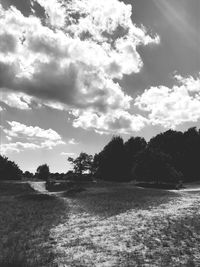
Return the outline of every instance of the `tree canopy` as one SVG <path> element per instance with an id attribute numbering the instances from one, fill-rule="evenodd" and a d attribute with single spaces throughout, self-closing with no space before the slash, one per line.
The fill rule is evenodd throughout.
<path id="1" fill-rule="evenodd" d="M 47 164 L 45 164 L 38 166 L 38 167 L 36 171 L 36 177 L 38 177 L 40 179 L 44 180 L 48 180 L 50 174 L 49 167 Z"/>
<path id="2" fill-rule="evenodd" d="M 81 174 L 88 172 L 86 173 L 91 173 L 92 171 L 93 156 L 86 153 L 81 152 L 79 156 L 76 158 L 68 157 L 68 161 L 73 165 L 74 173 L 78 175 L 83 175 Z"/>
<path id="3" fill-rule="evenodd" d="M 182 178 L 182 174 L 176 170 L 172 164 L 172 158 L 168 155 L 162 152 L 154 150 L 148 148 L 138 154 L 135 161 L 135 164 L 132 171 L 133 171 L 133 176 L 136 180 L 141 181 L 150 182 L 154 182 L 158 184 L 161 183 L 178 183 Z"/>
<path id="4" fill-rule="evenodd" d="M 16 163 L 12 161 L 8 160 L 8 158 L 4 156 L 0 155 L 0 179 L 3 180 L 17 180 L 21 179 L 22 175 L 22 172 Z"/>
<path id="5" fill-rule="evenodd" d="M 114 136 L 112 139 L 96 157 L 97 162 L 98 160 L 97 177 L 98 177 L 104 180 L 115 181 L 127 181 L 128 176 L 127 167 L 126 154 L 123 139 L 119 136 Z"/>

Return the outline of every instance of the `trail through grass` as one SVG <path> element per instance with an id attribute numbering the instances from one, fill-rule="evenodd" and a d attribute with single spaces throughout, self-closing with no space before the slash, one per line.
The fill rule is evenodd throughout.
<path id="1" fill-rule="evenodd" d="M 57 244 L 54 249 L 58 257 L 59 264 L 67 264 L 67 266 L 176 266 L 200 266 L 199 247 L 200 235 L 199 218 L 199 191 L 196 195 L 183 192 L 170 192 L 159 190 L 141 189 L 128 185 L 122 185 L 120 186 L 93 188 L 69 200 L 68 204 L 70 208 L 70 212 L 68 221 L 60 224 L 51 230 L 51 234 L 57 242 Z"/>
<path id="2" fill-rule="evenodd" d="M 50 195 L 17 192 L 16 194 L 1 193 L 0 202 L 0 250 L 4 258 L 11 251 L 18 251 L 25 254 L 29 265 L 36 266 L 100 266 L 167 266 L 200 266 L 200 193 L 197 187 L 196 191 L 169 191 L 137 188 L 130 184 L 112 185 L 103 184 L 89 185 L 86 191 L 70 197 L 64 193 L 60 194 Z"/>

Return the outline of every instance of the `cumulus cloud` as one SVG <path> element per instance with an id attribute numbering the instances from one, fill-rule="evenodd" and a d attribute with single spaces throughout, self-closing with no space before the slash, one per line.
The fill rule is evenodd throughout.
<path id="1" fill-rule="evenodd" d="M 148 124 L 148 120 L 144 117 L 138 114 L 136 115 L 132 115 L 128 112 L 123 110 L 116 110 L 115 112 L 103 114 L 94 113 L 93 111 L 79 111 L 78 115 L 77 113 L 74 114 L 76 118 L 73 123 L 73 126 L 76 128 L 80 127 L 86 129 L 93 129 L 98 133 L 103 134 L 107 134 L 111 133 L 115 134 L 117 132 L 123 134 L 129 134 L 135 131 L 139 131 Z"/>
<path id="2" fill-rule="evenodd" d="M 137 97 L 135 101 L 135 105 L 140 109 L 144 111 L 148 112 L 148 118 L 151 123 L 155 125 L 157 124 L 169 128 L 169 127 L 174 128 L 178 125 L 187 122 L 191 121 L 196 122 L 200 117 L 200 74 L 196 79 L 193 77 L 189 77 L 185 78 L 177 74 L 175 77 L 178 83 L 171 88 L 165 87 L 167 86 L 152 87 L 144 92 L 143 94 Z"/>
<path id="3" fill-rule="evenodd" d="M 2 91 L 1 93 L 1 97 L 0 101 L 11 107 L 17 108 L 23 110 L 25 110 L 30 109 L 31 99 L 33 99 L 29 96 L 23 93 L 18 93 L 8 92 Z"/>
<path id="4" fill-rule="evenodd" d="M 18 152 L 22 151 L 26 149 L 43 149 L 41 148 L 51 149 L 56 146 L 59 145 L 65 144 L 62 140 L 61 136 L 55 131 L 51 129 L 47 129 L 47 130 L 41 128 L 37 126 L 28 126 L 24 124 L 14 121 L 8 121 L 9 128 L 3 128 L 3 132 L 5 133 L 7 138 L 9 141 L 13 140 L 12 143 L 4 144 L 1 145 L 1 152 L 4 154 L 11 151 L 14 152 Z"/>
<path id="5" fill-rule="evenodd" d="M 49 1 L 43 0 L 33 0 L 33 2 L 37 2 L 39 4 L 44 8 L 45 12 L 46 12 L 47 20 L 49 23 L 51 25 L 59 28 L 64 26 L 65 24 L 65 16 L 66 14 L 63 2 L 62 1 L 48 0 Z"/>
<path id="6" fill-rule="evenodd" d="M 26 149 L 32 149 L 30 150 L 38 149 L 41 147 L 37 145 L 32 143 L 16 142 L 14 143 L 2 144 L 1 147 L 1 153 L 4 154 L 11 152 L 15 152 L 18 153 Z"/>
<path id="7" fill-rule="evenodd" d="M 61 156 L 74 156 L 75 154 L 76 153 L 70 152 L 61 152 Z"/>
<path id="8" fill-rule="evenodd" d="M 79 143 L 73 138 L 69 140 L 68 143 L 72 145 L 77 145 Z"/>
<path id="9" fill-rule="evenodd" d="M 64 110 L 69 109 L 77 110 L 81 117 L 75 120 L 74 125 L 80 127 L 87 128 L 87 124 L 83 118 L 87 112 L 99 118 L 107 117 L 117 126 L 128 125 L 118 118 L 124 117 L 123 121 L 132 118 L 138 121 L 138 115 L 134 116 L 128 113 L 131 106 L 132 97 L 124 93 L 116 79 L 122 79 L 125 74 L 137 73 L 141 70 L 143 63 L 137 49 L 139 45 L 158 44 L 160 39 L 157 35 L 153 36 L 148 35 L 144 27 L 138 27 L 132 21 L 132 7 L 118 0 L 100 1 L 81 0 L 59 1 L 32 0 L 32 3 L 36 2 L 44 8 L 46 16 L 45 22 L 34 13 L 34 4 L 32 8 L 33 14 L 26 17 L 14 7 L 4 10 L 0 4 L 0 88 L 6 88 L 11 96 L 5 96 L 3 101 L 8 105 L 24 109 L 30 108 L 32 100 L 50 107 Z M 105 119 L 100 121 L 105 121 L 105 125 L 101 123 L 102 130 L 108 131 L 109 124 Z M 141 128 L 129 126 L 126 130 Z M 124 115 L 116 116 L 117 112 Z"/>

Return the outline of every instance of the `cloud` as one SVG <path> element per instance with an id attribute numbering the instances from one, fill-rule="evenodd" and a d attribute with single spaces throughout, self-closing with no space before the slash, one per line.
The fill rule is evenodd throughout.
<path id="1" fill-rule="evenodd" d="M 76 154 L 72 152 L 61 152 L 61 155 L 64 156 L 74 156 Z"/>
<path id="2" fill-rule="evenodd" d="M 10 152 L 10 151 L 14 152 L 18 152 L 22 151 L 26 149 L 34 149 L 32 150 L 39 149 L 51 149 L 56 146 L 59 145 L 66 144 L 62 140 L 61 136 L 55 131 L 51 129 L 46 130 L 41 128 L 37 126 L 33 127 L 34 126 L 28 126 L 15 121 L 8 121 L 9 128 L 3 128 L 3 132 L 5 133 L 7 138 L 9 141 L 13 140 L 13 142 L 11 143 L 6 144 L 2 144 L 1 148 L 1 152 L 4 153 Z"/>
<path id="3" fill-rule="evenodd" d="M 15 152 L 18 153 L 26 149 L 32 149 L 30 150 L 38 149 L 41 147 L 37 145 L 32 143 L 14 142 L 16 143 L 2 144 L 1 147 L 1 153 L 4 154 L 11 152 Z"/>
<path id="4" fill-rule="evenodd" d="M 73 114 L 78 117 L 74 120 L 73 125 L 76 128 L 80 127 L 84 129 L 94 129 L 97 133 L 104 134 L 108 134 L 112 133 L 114 134 L 117 132 L 121 134 L 131 134 L 132 132 L 139 131 L 147 125 L 148 125 L 148 119 L 138 114 L 136 115 L 131 115 L 129 112 L 121 110 L 116 110 L 116 112 L 109 113 L 100 115 L 97 113 L 86 111 L 78 113 L 79 114 Z"/>
<path id="5" fill-rule="evenodd" d="M 33 99 L 29 96 L 23 93 L 15 93 L 2 91 L 1 93 L 1 97 L 0 101 L 11 107 L 16 108 L 23 110 L 25 110 L 30 109 L 31 99 Z"/>
<path id="6" fill-rule="evenodd" d="M 60 27 L 64 27 L 65 23 L 65 18 L 66 14 L 63 1 L 47 0 L 49 1 L 43 0 L 34 0 L 32 1 L 36 2 L 41 5 L 44 9 L 46 13 L 47 19 L 47 23 L 48 21 L 50 25 L 60 28 Z"/>
<path id="7" fill-rule="evenodd" d="M 80 144 L 73 138 L 69 140 L 68 143 L 72 145 L 75 145 Z"/>
<path id="8" fill-rule="evenodd" d="M 80 120 L 79 127 L 87 128 L 82 117 L 88 112 L 101 118 L 106 116 L 111 117 L 117 112 L 124 113 L 123 117 L 132 117 L 129 110 L 133 99 L 123 91 L 116 79 L 122 79 L 124 75 L 139 72 L 144 65 L 137 49 L 139 45 L 159 44 L 159 36 L 149 36 L 143 26 L 139 28 L 132 21 L 132 7 L 118 0 L 102 1 L 93 0 L 53 1 L 35 0 L 31 3 L 36 2 L 44 8 L 46 16 L 43 20 L 37 16 L 32 4 L 32 15 L 25 16 L 13 6 L 6 10 L 0 6 L 0 22 L 1 26 L 0 35 L 0 87 L 6 89 L 11 96 L 5 95 L 3 100 L 7 105 L 23 109 L 34 108 L 31 104 L 33 100 L 40 106 L 46 106 L 62 110 L 77 110 L 81 117 L 76 119 L 75 126 Z M 109 122 L 102 129 L 108 131 Z M 129 126 L 127 130 L 141 128 Z M 139 118 L 136 114 L 133 119 Z M 120 122 L 118 126 L 125 124 Z M 7 41 L 8 45 L 4 46 Z"/>
<path id="9" fill-rule="evenodd" d="M 141 110 L 148 112 L 148 118 L 150 122 L 154 125 L 161 125 L 167 128 L 174 128 L 182 123 L 191 121 L 195 122 L 200 119 L 200 74 L 196 79 L 193 77 L 189 77 L 185 78 L 179 75 L 176 75 L 175 78 L 179 84 L 170 88 L 163 86 L 156 87 L 152 87 L 144 92 L 143 94 L 137 97 L 135 101 L 135 105 Z"/>

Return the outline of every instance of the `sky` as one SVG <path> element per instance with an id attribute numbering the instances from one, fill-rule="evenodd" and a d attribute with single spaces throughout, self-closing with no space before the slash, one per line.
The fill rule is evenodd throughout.
<path id="1" fill-rule="evenodd" d="M 200 127 L 200 0 L 192 0 L 72 0 L 0 0 L 0 83 L 1 153 L 17 163 L 23 171 L 28 170 L 34 173 L 40 164 L 48 163 L 51 172 L 66 172 L 71 167 L 67 160 L 68 157 L 77 157 L 81 151 L 91 154 L 98 153 L 109 141 L 113 135 L 120 135 L 126 140 L 131 136 L 142 136 L 147 140 L 159 133 L 171 129 L 184 131 L 191 127 Z"/>

